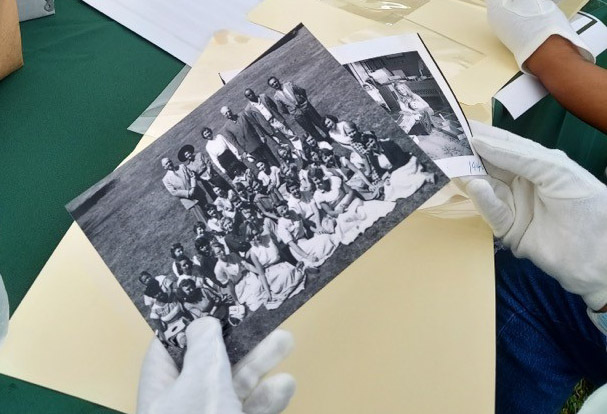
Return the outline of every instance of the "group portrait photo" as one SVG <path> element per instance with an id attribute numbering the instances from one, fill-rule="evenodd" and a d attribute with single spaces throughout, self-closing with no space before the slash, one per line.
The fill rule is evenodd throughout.
<path id="1" fill-rule="evenodd" d="M 448 178 L 387 113 L 359 85 L 304 26 L 300 25 L 159 139 L 66 206 L 145 319 L 178 362 L 187 346 L 185 329 L 192 320 L 210 315 L 221 320 L 230 361 L 236 362 L 338 274 L 448 182 Z"/>

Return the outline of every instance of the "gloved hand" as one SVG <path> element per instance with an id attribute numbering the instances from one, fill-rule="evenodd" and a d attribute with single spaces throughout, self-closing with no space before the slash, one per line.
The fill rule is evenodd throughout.
<path id="1" fill-rule="evenodd" d="M 570 41 L 577 47 L 579 52 L 585 59 L 594 63 L 595 59 L 589 49 L 573 29 L 565 16 L 552 0 L 487 0 L 488 20 L 499 39 L 511 50 L 519 66 L 523 72 L 529 73 L 524 64 L 534 51 L 538 49 L 551 35 L 558 35 Z"/>
<path id="2" fill-rule="evenodd" d="M 473 179 L 465 183 L 464 188 L 497 237 L 502 238 L 504 243 L 518 257 L 528 258 L 544 271 L 557 279 L 566 290 L 582 296 L 589 308 L 597 311 L 607 304 L 607 187 L 560 151 L 548 149 L 534 142 L 503 130 L 471 121 L 473 136 L 471 142 L 482 159 L 490 177 Z"/>
<path id="3" fill-rule="evenodd" d="M 281 412 L 286 407 L 295 391 L 295 381 L 289 374 L 278 374 L 260 382 L 261 378 L 287 356 L 293 345 L 292 336 L 288 332 L 277 330 L 264 339 L 256 348 L 231 369 L 224 343 L 220 324 L 215 318 L 205 317 L 191 322 L 186 331 L 188 347 L 185 357 L 182 371 L 179 373 L 175 363 L 161 343 L 155 337 L 150 345 L 142 366 L 139 389 L 137 414 L 273 414 Z"/>

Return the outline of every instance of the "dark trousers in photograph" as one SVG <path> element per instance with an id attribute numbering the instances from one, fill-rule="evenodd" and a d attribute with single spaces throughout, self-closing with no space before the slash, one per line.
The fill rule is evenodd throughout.
<path id="1" fill-rule="evenodd" d="M 258 161 L 262 160 L 271 165 L 280 166 L 276 158 L 272 152 L 266 144 L 259 145 L 253 152 L 249 154 L 256 160 L 252 164 Z M 253 164 L 252 169 L 253 171 L 257 171 L 257 169 Z"/>
<path id="2" fill-rule="evenodd" d="M 230 150 L 224 152 L 217 157 L 219 163 L 225 170 L 227 175 L 232 179 L 235 177 L 235 170 L 238 165 L 244 167 L 244 164 L 240 161 L 236 157 Z"/>
<path id="3" fill-rule="evenodd" d="M 322 141 L 326 140 L 326 131 L 322 121 L 321 117 L 316 110 L 310 103 L 305 108 L 301 108 L 299 113 L 294 114 L 294 118 L 297 123 L 301 126 L 301 128 L 312 136 L 318 141 Z"/>

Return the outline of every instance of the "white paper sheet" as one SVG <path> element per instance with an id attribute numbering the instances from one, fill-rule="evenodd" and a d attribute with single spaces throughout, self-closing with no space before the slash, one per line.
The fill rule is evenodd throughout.
<path id="1" fill-rule="evenodd" d="M 281 36 L 273 31 L 250 22 L 246 18 L 247 12 L 257 5 L 260 0 L 207 0 L 203 1 L 189 0 L 174 0 L 169 2 L 157 0 L 82 0 L 86 3 L 115 20 L 190 66 L 194 65 L 198 57 L 212 36 L 214 32 L 225 29 L 234 30 L 247 35 L 264 38 L 277 39 Z"/>
<path id="2" fill-rule="evenodd" d="M 526 74 L 522 74 L 495 94 L 494 98 L 501 102 L 511 115 L 515 120 L 532 107 L 549 93 L 538 80 L 536 77 Z M 579 34 L 590 50 L 595 57 L 607 49 L 607 26 L 593 16 L 586 13 L 580 12 L 571 19 L 571 23 L 573 27 Z"/>

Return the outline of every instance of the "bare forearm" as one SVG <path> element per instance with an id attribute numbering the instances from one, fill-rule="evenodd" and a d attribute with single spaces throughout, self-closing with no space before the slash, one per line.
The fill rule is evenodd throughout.
<path id="1" fill-rule="evenodd" d="M 607 70 L 583 59 L 574 45 L 567 40 L 557 35 L 552 35 L 527 59 L 526 64 L 530 71 L 537 76 L 542 83 L 561 105 L 575 115 L 603 132 L 607 132 Z"/>

